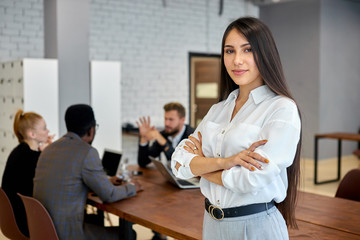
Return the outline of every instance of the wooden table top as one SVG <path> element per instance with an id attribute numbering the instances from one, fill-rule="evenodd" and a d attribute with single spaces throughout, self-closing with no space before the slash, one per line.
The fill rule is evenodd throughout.
<path id="1" fill-rule="evenodd" d="M 320 134 L 316 134 L 315 137 L 320 138 L 329 138 L 345 140 L 358 141 L 360 141 L 360 134 L 356 133 L 351 133 L 339 132 L 336 132 L 332 133 L 328 133 Z"/>
<path id="2" fill-rule="evenodd" d="M 359 240 L 360 236 L 355 234 L 345 232 L 334 229 L 327 227 L 321 226 L 299 220 L 297 222 L 299 229 L 297 229 L 299 230 L 289 229 L 289 235 L 291 240 Z"/>
<path id="3" fill-rule="evenodd" d="M 360 235 L 360 202 L 339 198 L 331 197 L 309 193 L 304 192 L 300 192 L 296 212 L 296 219 L 319 225 L 335 229 Z"/>
<path id="4" fill-rule="evenodd" d="M 113 203 L 108 203 L 92 202 L 96 207 L 114 214 L 130 222 L 136 223 L 177 239 L 201 239 L 202 235 L 202 226 L 204 210 L 204 198 L 199 189 L 191 189 L 181 190 L 167 182 L 156 169 L 149 169 L 138 168 L 143 172 L 143 176 L 135 177 L 142 184 L 144 191 L 140 192 L 134 197 Z M 289 229 L 290 239 L 351 239 L 360 239 L 360 203 L 353 201 L 301 192 L 296 211 L 296 217 L 298 221 L 299 230 Z"/>
<path id="5" fill-rule="evenodd" d="M 140 182 L 145 191 L 138 192 L 137 196 L 112 203 L 108 203 L 102 204 L 98 202 L 93 204 L 100 209 L 114 214 L 130 222 L 136 223 L 177 239 L 201 239 L 202 233 L 202 226 L 204 210 L 204 198 L 199 189 L 190 189 L 182 190 L 172 185 L 165 180 L 156 169 L 150 168 L 147 169 L 139 168 L 143 173 L 143 175 L 135 178 Z"/>

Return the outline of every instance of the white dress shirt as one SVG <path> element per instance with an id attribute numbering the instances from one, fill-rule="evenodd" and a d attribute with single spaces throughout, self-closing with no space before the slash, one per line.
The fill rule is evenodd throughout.
<path id="1" fill-rule="evenodd" d="M 169 136 L 168 137 L 168 138 L 172 143 L 173 148 L 177 148 L 176 147 L 180 141 L 182 136 L 183 136 L 184 133 L 186 128 L 184 124 L 182 127 L 182 128 L 175 137 Z"/>
<path id="2" fill-rule="evenodd" d="M 288 185 L 286 168 L 290 166 L 293 162 L 299 140 L 301 124 L 297 106 L 291 99 L 276 94 L 264 85 L 251 91 L 246 102 L 231 121 L 231 117 L 235 106 L 235 101 L 239 93 L 239 89 L 232 91 L 226 100 L 213 105 L 207 114 L 192 135 L 197 138 L 197 131 L 202 133 L 202 149 L 205 157 L 229 157 L 249 148 L 252 143 L 261 140 L 269 140 L 266 144 L 256 148 L 255 152 L 268 159 L 269 163 L 261 163 L 264 169 L 252 171 L 240 166 L 236 166 L 228 170 L 223 170 L 221 177 L 224 187 L 201 178 L 201 193 L 215 205 L 224 208 L 267 202 L 274 200 L 279 203 L 285 199 Z M 189 164 L 196 155 L 187 152 L 184 148 L 186 139 L 178 145 L 172 157 L 172 170 L 177 177 L 185 179 L 193 177 Z M 181 164 L 177 171 L 175 167 L 177 161 Z"/>

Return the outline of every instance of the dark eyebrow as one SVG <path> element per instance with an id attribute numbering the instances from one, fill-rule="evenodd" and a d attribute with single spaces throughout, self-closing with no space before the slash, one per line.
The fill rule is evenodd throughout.
<path id="1" fill-rule="evenodd" d="M 240 45 L 241 48 L 245 46 L 250 45 L 250 43 L 247 43 Z M 225 45 L 224 48 L 227 47 L 234 47 L 231 45 Z"/>

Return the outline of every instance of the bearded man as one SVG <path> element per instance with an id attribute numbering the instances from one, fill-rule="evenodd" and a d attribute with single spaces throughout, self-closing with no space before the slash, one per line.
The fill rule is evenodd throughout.
<path id="1" fill-rule="evenodd" d="M 185 109 L 180 103 L 172 102 L 164 105 L 165 117 L 164 121 L 165 125 L 165 129 L 163 131 L 159 132 L 155 127 L 151 125 L 150 117 L 141 117 L 138 122 L 135 123 L 139 126 L 140 141 L 139 139 L 138 161 L 138 165 L 142 167 L 146 167 L 151 161 L 148 156 L 156 157 L 155 158 L 160 156 L 163 151 L 169 163 L 175 148 L 180 141 L 187 138 L 194 130 L 193 128 L 185 124 Z M 151 146 L 149 143 L 153 142 Z"/>

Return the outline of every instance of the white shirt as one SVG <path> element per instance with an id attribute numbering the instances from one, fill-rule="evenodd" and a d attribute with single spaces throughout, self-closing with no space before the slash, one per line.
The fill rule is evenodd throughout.
<path id="1" fill-rule="evenodd" d="M 173 148 L 177 148 L 176 147 L 180 141 L 185 131 L 185 125 L 183 125 L 181 131 L 179 131 L 177 135 L 175 137 L 169 136 L 168 137 L 168 138 L 172 143 Z"/>
<path id="2" fill-rule="evenodd" d="M 247 101 L 230 122 L 231 116 L 235 106 L 235 101 L 239 93 L 239 89 L 232 91 L 226 100 L 213 105 L 207 114 L 192 135 L 197 138 L 197 131 L 202 133 L 202 149 L 205 157 L 229 157 L 249 148 L 252 143 L 261 140 L 269 140 L 266 144 L 259 147 L 254 151 L 271 161 L 267 164 L 262 162 L 263 170 L 250 171 L 244 167 L 238 166 L 222 171 L 222 180 L 224 187 L 201 178 L 200 184 L 202 194 L 218 207 L 225 208 L 246 205 L 256 203 L 268 202 L 274 199 L 278 203 L 285 199 L 288 185 L 286 168 L 292 164 L 299 140 L 301 124 L 296 104 L 289 98 L 275 94 L 267 86 L 263 85 L 251 91 Z M 190 162 L 196 155 L 189 153 L 183 148 L 186 140 L 182 140 L 172 156 L 172 170 L 177 177 L 186 179 L 194 176 L 189 166 Z M 176 161 L 181 164 L 178 171 L 175 167 Z"/>

